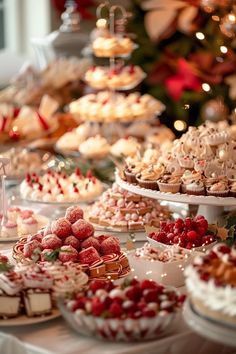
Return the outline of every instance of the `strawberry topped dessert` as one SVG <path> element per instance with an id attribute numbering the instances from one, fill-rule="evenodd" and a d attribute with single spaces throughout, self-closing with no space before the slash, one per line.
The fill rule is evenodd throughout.
<path id="1" fill-rule="evenodd" d="M 66 210 L 65 216 L 53 221 L 39 233 L 32 236 L 24 237 L 15 245 L 13 254 L 16 260 L 26 262 L 58 262 L 64 264 L 68 262 L 78 263 L 90 278 L 94 278 L 107 279 L 105 278 L 115 279 L 126 276 L 129 272 L 129 266 L 127 258 L 121 251 L 119 240 L 115 236 L 103 235 L 96 237 L 94 235 L 94 229 L 93 225 L 83 219 L 83 212 L 81 208 L 77 206 L 72 206 Z"/>
<path id="2" fill-rule="evenodd" d="M 206 247 L 212 244 L 216 241 L 216 237 L 208 232 L 208 222 L 204 217 L 200 215 L 194 218 L 187 217 L 185 220 L 179 218 L 175 221 L 171 221 L 167 222 L 164 221 L 160 223 L 160 227 L 159 231 L 151 232 L 148 237 L 160 244 L 171 245 L 179 245 L 179 246 L 187 249 L 191 249 L 205 246 Z"/>
<path id="3" fill-rule="evenodd" d="M 163 332 L 173 320 L 175 315 L 180 309 L 185 298 L 185 296 L 178 294 L 175 290 L 166 288 L 162 285 L 150 280 L 137 281 L 136 279 L 126 280 L 120 286 L 116 286 L 112 281 L 106 282 L 100 280 L 92 281 L 85 291 L 78 292 L 72 299 L 66 300 L 64 304 L 66 310 L 71 316 L 67 317 L 77 330 L 80 332 L 111 340 L 120 340 L 124 341 L 153 339 Z"/>
<path id="4" fill-rule="evenodd" d="M 91 171 L 87 172 L 86 176 L 82 175 L 81 170 L 77 169 L 70 175 L 60 172 L 52 171 L 50 170 L 42 175 L 37 175 L 36 173 L 28 174 L 20 186 L 20 191 L 22 198 L 42 202 L 57 202 L 61 203 L 82 202 L 90 201 L 100 195 L 103 189 L 102 183 L 97 178 L 92 175 Z"/>

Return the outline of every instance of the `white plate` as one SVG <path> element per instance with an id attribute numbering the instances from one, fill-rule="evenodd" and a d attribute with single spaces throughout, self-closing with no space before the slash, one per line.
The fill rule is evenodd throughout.
<path id="1" fill-rule="evenodd" d="M 18 317 L 9 319 L 4 319 L 6 320 L 0 319 L 0 326 L 10 327 L 17 326 L 22 326 L 36 324 L 49 321 L 56 318 L 60 317 L 61 315 L 60 311 L 57 309 L 53 309 L 52 314 L 47 316 L 33 317 L 27 317 L 26 315 L 22 315 Z"/>
<path id="2" fill-rule="evenodd" d="M 49 220 L 46 216 L 38 214 L 35 214 L 35 217 L 38 222 L 38 231 L 44 227 L 48 224 Z M 16 235 L 12 237 L 8 237 L 6 238 L 0 237 L 0 243 L 5 242 L 10 242 L 17 241 L 22 237 L 26 235 Z"/>
<path id="3" fill-rule="evenodd" d="M 224 325 L 223 323 L 217 322 L 201 316 L 195 311 L 191 304 L 189 300 L 187 300 L 184 305 L 183 311 L 183 315 L 184 319 L 191 329 L 196 332 L 200 335 L 209 339 L 231 346 L 236 347 L 236 337 L 235 335 L 236 331 L 236 327 Z"/>

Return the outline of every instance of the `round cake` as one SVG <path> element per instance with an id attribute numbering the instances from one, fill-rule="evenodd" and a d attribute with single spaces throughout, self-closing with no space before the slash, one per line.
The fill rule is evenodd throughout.
<path id="1" fill-rule="evenodd" d="M 236 325 L 236 245 L 230 247 L 224 244 L 218 244 L 205 255 L 196 257 L 193 262 L 193 264 L 188 266 L 185 271 L 187 289 L 190 295 L 191 302 L 195 310 L 201 315 L 219 322 L 232 325 Z"/>

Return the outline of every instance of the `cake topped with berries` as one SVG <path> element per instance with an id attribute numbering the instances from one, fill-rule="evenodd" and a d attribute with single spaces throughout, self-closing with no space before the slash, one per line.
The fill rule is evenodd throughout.
<path id="1" fill-rule="evenodd" d="M 115 89 L 121 89 L 125 87 L 134 86 L 134 87 L 138 84 L 145 78 L 145 74 L 139 66 L 130 65 L 122 67 L 117 66 L 111 69 L 106 67 L 96 66 L 89 68 L 85 75 L 85 79 L 88 84 L 92 87 L 96 89 L 108 89 L 106 88 Z"/>
<path id="2" fill-rule="evenodd" d="M 115 182 L 111 188 L 104 192 L 99 199 L 92 206 L 88 208 L 87 216 L 89 221 L 95 224 L 122 231 L 137 230 L 144 230 L 144 227 L 148 225 L 159 226 L 160 220 L 167 220 L 170 216 L 170 212 L 168 208 L 162 206 L 155 200 L 130 193 L 120 187 Z"/>
<path id="3" fill-rule="evenodd" d="M 42 175 L 39 175 L 35 173 L 28 174 L 20 186 L 20 191 L 22 198 L 42 202 L 56 202 L 61 203 L 84 202 L 90 201 L 99 196 L 103 189 L 102 183 L 88 171 L 85 177 L 78 168 L 70 176 L 62 172 L 48 171 Z"/>
<path id="4" fill-rule="evenodd" d="M 69 106 L 70 111 L 76 119 L 84 121 L 90 121 L 107 123 L 112 122 L 126 122 L 150 119 L 156 114 L 160 114 L 164 109 L 163 104 L 148 94 L 140 95 L 140 93 L 136 92 L 126 95 L 119 93 L 114 94 L 113 92 L 105 91 L 101 91 L 96 94 L 88 94 L 72 102 Z"/>
<path id="5" fill-rule="evenodd" d="M 94 53 L 97 57 L 109 57 L 129 55 L 134 49 L 134 44 L 130 38 L 126 37 L 120 37 L 110 34 L 105 37 L 99 37 L 94 40 L 92 46 Z"/>
<path id="6" fill-rule="evenodd" d="M 63 264 L 70 262 L 80 265 L 83 271 L 87 273 L 90 278 L 108 278 L 115 279 L 126 276 L 129 272 L 129 265 L 127 257 L 121 251 L 119 239 L 114 236 L 104 235 L 94 237 L 94 229 L 93 225 L 83 219 L 83 212 L 81 208 L 77 206 L 72 206 L 66 210 L 65 216 L 53 221 L 39 233 L 34 235 L 23 238 L 15 245 L 13 255 L 16 260 L 24 263 L 38 262 L 59 262 Z"/>
<path id="7" fill-rule="evenodd" d="M 185 271 L 187 288 L 190 295 L 191 302 L 196 310 L 202 315 L 221 322 L 224 322 L 236 325 L 236 246 L 234 245 L 230 247 L 222 243 L 215 246 L 205 255 L 196 257 L 192 265 L 189 265 Z"/>
<path id="8" fill-rule="evenodd" d="M 82 328 L 87 331 L 87 334 L 92 334 L 101 338 L 116 340 L 142 340 L 155 338 L 158 334 L 162 333 L 174 318 L 174 315 L 181 309 L 185 296 L 179 295 L 175 290 L 167 288 L 153 281 L 147 279 L 140 281 L 133 279 L 123 281 L 121 285 L 116 285 L 112 282 L 97 281 L 93 281 L 89 284 L 88 288 L 77 294 L 71 299 L 65 300 L 65 305 L 68 312 L 73 315 L 73 319 L 77 324 L 76 326 L 79 332 Z"/>

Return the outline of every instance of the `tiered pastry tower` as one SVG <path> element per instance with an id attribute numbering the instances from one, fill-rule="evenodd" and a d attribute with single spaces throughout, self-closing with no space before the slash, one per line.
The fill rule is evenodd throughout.
<path id="1" fill-rule="evenodd" d="M 125 95 L 125 91 L 131 90 L 140 84 L 146 75 L 140 67 L 132 65 L 125 66 L 124 61 L 129 58 L 133 50 L 138 46 L 122 32 L 116 33 L 116 25 L 117 21 L 126 21 L 127 13 L 123 7 L 115 5 L 111 6 L 107 1 L 98 6 L 97 11 L 97 26 L 100 36 L 95 39 L 92 44 L 92 49 L 95 56 L 99 58 L 109 58 L 109 67 L 98 66 L 94 66 L 87 71 L 84 78 L 86 83 L 91 87 L 100 91 L 93 94 L 86 95 L 70 104 L 70 110 L 79 123 L 81 121 L 99 125 L 101 134 L 111 140 L 114 134 L 119 137 L 125 136 L 122 127 L 134 122 L 147 121 L 162 113 L 165 107 L 162 103 L 151 96 L 147 94 L 142 96 L 137 92 Z M 106 16 L 102 16 L 105 12 Z"/>

